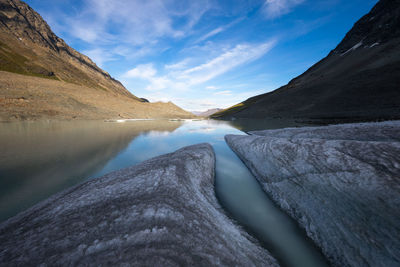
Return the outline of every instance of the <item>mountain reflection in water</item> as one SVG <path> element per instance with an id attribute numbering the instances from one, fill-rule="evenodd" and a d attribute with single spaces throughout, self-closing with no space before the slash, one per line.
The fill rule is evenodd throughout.
<path id="1" fill-rule="evenodd" d="M 129 145 L 136 137 L 147 132 L 171 132 L 181 126 L 183 122 L 155 121 L 137 121 L 130 123 L 110 123 L 94 121 L 72 122 L 34 122 L 0 123 L 0 221 L 10 217 L 57 192 L 83 181 L 97 172 L 101 171 L 104 165 Z"/>

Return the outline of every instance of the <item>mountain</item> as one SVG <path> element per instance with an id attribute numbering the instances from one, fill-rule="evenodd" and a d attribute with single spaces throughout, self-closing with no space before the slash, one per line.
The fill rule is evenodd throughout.
<path id="1" fill-rule="evenodd" d="M 141 116 L 150 117 L 191 117 L 191 114 L 170 103 L 160 103 L 154 104 L 132 95 L 122 84 L 96 65 L 91 59 L 70 47 L 60 38 L 54 34 L 49 26 L 42 17 L 24 2 L 17 0 L 0 0 L 0 78 L 1 82 L 0 87 L 0 119 L 5 120 L 19 119 L 56 118 L 93 118 L 128 117 L 133 118 Z M 23 104 L 29 103 L 25 108 Z"/>
<path id="2" fill-rule="evenodd" d="M 192 113 L 197 116 L 204 117 L 208 117 L 214 114 L 214 113 L 222 111 L 224 109 L 215 108 L 213 109 L 209 109 L 206 111 L 193 111 Z"/>
<path id="3" fill-rule="evenodd" d="M 369 13 L 361 18 L 346 35 L 337 47 L 326 57 L 299 76 L 277 90 L 250 98 L 245 101 L 216 114 L 211 117 L 224 119 L 241 118 L 290 118 L 311 119 L 327 121 L 362 121 L 400 118 L 400 0 L 380 0 Z"/>

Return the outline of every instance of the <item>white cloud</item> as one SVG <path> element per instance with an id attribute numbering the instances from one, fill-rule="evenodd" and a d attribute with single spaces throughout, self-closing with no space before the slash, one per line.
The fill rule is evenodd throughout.
<path id="1" fill-rule="evenodd" d="M 277 18 L 288 13 L 296 6 L 300 4 L 306 0 L 265 0 L 265 2 L 263 8 L 267 18 L 272 19 Z"/>
<path id="2" fill-rule="evenodd" d="M 213 95 L 221 95 L 228 96 L 232 95 L 232 91 L 228 90 L 223 90 L 225 91 L 219 91 L 214 93 Z"/>
<path id="3" fill-rule="evenodd" d="M 263 89 L 253 90 L 245 92 L 237 93 L 229 95 L 218 95 L 210 97 L 206 97 L 194 99 L 193 98 L 187 99 L 182 98 L 178 99 L 171 100 L 176 104 L 185 109 L 191 111 L 204 111 L 213 108 L 226 108 L 230 107 L 247 99 L 250 97 L 264 93 L 269 90 Z"/>
<path id="4" fill-rule="evenodd" d="M 238 66 L 257 59 L 259 58 L 269 51 L 275 45 L 276 41 L 269 41 L 264 43 L 256 45 L 240 44 L 233 48 L 225 52 L 219 56 L 205 63 L 195 67 L 186 70 L 182 72 L 179 78 L 182 79 L 188 80 L 191 85 L 203 83 L 212 79 Z"/>
<path id="5" fill-rule="evenodd" d="M 231 27 L 238 23 L 244 19 L 245 18 L 241 17 L 228 24 L 227 25 L 218 27 L 202 36 L 194 42 L 197 43 L 198 43 L 208 39 L 224 31 L 225 31 Z"/>
<path id="6" fill-rule="evenodd" d="M 188 58 L 187 58 L 183 60 L 173 64 L 165 65 L 164 68 L 168 70 L 181 70 L 185 68 L 189 63 L 190 59 Z"/>
<path id="7" fill-rule="evenodd" d="M 149 64 L 145 64 L 139 65 L 136 67 L 126 72 L 122 77 L 125 78 L 138 78 L 148 80 L 154 79 L 157 72 L 152 63 Z"/>
<path id="8" fill-rule="evenodd" d="M 219 27 L 202 36 L 194 43 L 196 43 L 200 42 L 209 38 L 225 30 L 224 27 Z"/>
<path id="9" fill-rule="evenodd" d="M 158 38 L 166 37 L 169 38 L 179 38 L 186 35 L 210 7 L 207 0 L 189 1 L 183 4 L 178 1 L 140 0 L 133 0 L 129 1 L 123 0 L 85 0 L 84 8 L 73 17 L 67 18 L 69 27 L 67 29 L 71 35 L 84 41 L 89 43 L 96 44 L 115 40 L 136 45 L 141 45 L 156 42 Z M 174 20 L 184 18 L 186 23 L 180 23 L 178 27 Z M 112 34 L 108 34 L 110 28 L 113 28 Z"/>
<path id="10" fill-rule="evenodd" d="M 234 91 L 208 84 L 201 85 L 239 66 L 250 62 L 260 58 L 268 52 L 275 45 L 276 41 L 268 41 L 260 44 L 239 44 L 228 50 L 224 49 L 220 51 L 220 55 L 214 57 L 208 60 L 204 60 L 196 65 L 188 67 L 189 64 L 198 61 L 198 59 L 187 58 L 180 61 L 163 67 L 157 70 L 152 63 L 139 65 L 123 74 L 122 78 L 132 87 L 141 85 L 141 88 L 148 92 L 143 94 L 144 97 L 152 101 L 162 101 L 169 100 L 182 107 L 189 110 L 199 110 L 217 107 L 226 107 L 235 104 L 252 93 L 246 94 L 237 93 L 237 87 Z M 193 100 L 193 95 L 197 95 L 208 96 L 208 98 L 199 97 Z"/>
<path id="11" fill-rule="evenodd" d="M 145 88 L 145 89 L 149 91 L 158 91 L 167 88 L 170 83 L 170 81 L 165 77 L 155 77 L 150 80 L 151 82 L 152 83 Z"/>
<path id="12" fill-rule="evenodd" d="M 148 55 L 154 53 L 154 48 L 147 46 L 134 46 L 123 44 L 121 45 L 115 46 L 111 51 L 114 55 L 120 56 L 126 59 L 135 59 L 147 56 Z"/>
<path id="13" fill-rule="evenodd" d="M 238 66 L 255 60 L 259 58 L 269 51 L 275 44 L 275 41 L 269 41 L 264 43 L 252 45 L 248 44 L 240 44 L 203 64 L 190 68 L 182 69 L 190 59 L 185 59 L 175 64 L 168 65 L 163 68 L 170 72 L 163 75 L 157 75 L 157 71 L 152 63 L 139 65 L 123 74 L 121 78 L 135 78 L 147 80 L 150 84 L 145 89 L 151 91 L 156 91 L 164 89 L 184 91 L 192 86 L 204 83 L 233 69 Z"/>
<path id="14" fill-rule="evenodd" d="M 51 13 L 46 13 L 46 18 L 69 43 L 84 41 L 85 47 L 90 46 L 87 50 L 108 49 L 112 57 L 103 57 L 98 61 L 100 65 L 117 57 L 123 57 L 127 59 L 137 59 L 166 49 L 166 42 L 182 38 L 193 33 L 192 29 L 212 6 L 209 0 L 186 1 L 174 0 L 163 1 L 159 0 L 112 0 L 84 0 L 75 5 L 76 9 L 71 13 L 66 13 L 61 10 Z M 100 54 L 96 54 L 96 58 L 100 58 Z"/>
<path id="15" fill-rule="evenodd" d="M 121 76 L 124 79 L 139 79 L 146 80 L 149 84 L 145 88 L 146 90 L 151 91 L 157 91 L 162 90 L 168 88 L 172 88 L 175 90 L 183 90 L 187 86 L 183 83 L 179 83 L 178 81 L 173 81 L 166 76 L 161 76 L 157 75 L 157 71 L 152 63 L 147 64 L 142 64 L 128 71 Z"/>

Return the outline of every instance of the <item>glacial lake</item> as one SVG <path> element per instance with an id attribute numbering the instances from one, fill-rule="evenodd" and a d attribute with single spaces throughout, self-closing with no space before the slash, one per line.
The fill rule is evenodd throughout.
<path id="1" fill-rule="evenodd" d="M 324 258 L 293 220 L 279 209 L 266 195 L 259 184 L 239 158 L 233 153 L 224 140 L 225 134 L 243 134 L 248 130 L 279 128 L 296 125 L 296 123 L 248 121 L 242 123 L 238 121 L 230 122 L 209 120 L 193 121 L 148 120 L 144 121 L 110 122 L 88 121 L 53 122 L 30 122 L 0 123 L 0 222 L 5 220 L 58 192 L 89 179 L 94 179 L 109 172 L 133 165 L 155 156 L 171 152 L 188 145 L 206 142 L 212 145 L 216 154 L 216 172 L 215 189 L 218 200 L 229 216 L 235 220 L 260 241 L 283 266 L 302 266 L 309 267 L 326 265 Z"/>

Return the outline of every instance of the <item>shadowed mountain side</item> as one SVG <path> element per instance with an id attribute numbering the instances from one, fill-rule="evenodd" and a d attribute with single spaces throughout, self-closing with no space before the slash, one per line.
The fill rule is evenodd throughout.
<path id="1" fill-rule="evenodd" d="M 286 85 L 272 92 L 250 98 L 245 101 L 223 111 L 213 115 L 213 117 L 226 119 L 235 118 L 290 118 L 313 119 L 328 121 L 356 121 L 400 118 L 400 49 L 400 0 L 382 0 L 366 15 L 360 19 L 337 47 L 325 58 L 313 66 L 303 74 L 291 81 Z"/>
<path id="2" fill-rule="evenodd" d="M 191 113 L 187 112 L 170 102 L 166 103 L 147 103 L 135 101 L 124 95 L 113 95 L 103 90 L 95 90 L 92 88 L 54 80 L 33 77 L 0 71 L 0 121 L 6 121 L 32 119 L 72 119 L 77 118 L 81 119 L 142 118 L 190 118 L 195 116 Z"/>
<path id="3" fill-rule="evenodd" d="M 14 123 L 0 124 L 0 180 L 0 200 L 1 220 L 14 214 L 45 198 L 61 189 L 75 184 L 84 178 L 100 170 L 107 162 L 124 149 L 139 135 L 147 131 L 166 131 L 171 132 L 181 126 L 181 122 L 153 121 L 138 121 L 133 124 L 127 123 L 99 123 L 89 122 L 38 123 L 33 124 L 27 123 Z"/>

